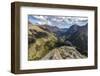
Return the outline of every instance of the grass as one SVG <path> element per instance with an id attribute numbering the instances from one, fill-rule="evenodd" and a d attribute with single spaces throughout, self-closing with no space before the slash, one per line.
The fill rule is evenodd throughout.
<path id="1" fill-rule="evenodd" d="M 28 55 L 28 60 L 38 60 L 42 58 L 44 56 L 55 46 L 57 39 L 52 33 L 49 33 L 43 30 L 37 26 L 32 26 L 32 28 L 30 28 L 36 30 L 40 32 L 40 31 L 43 32 L 47 33 L 48 35 L 45 37 L 43 37 L 37 38 L 35 43 L 33 43 L 29 44 Z"/>

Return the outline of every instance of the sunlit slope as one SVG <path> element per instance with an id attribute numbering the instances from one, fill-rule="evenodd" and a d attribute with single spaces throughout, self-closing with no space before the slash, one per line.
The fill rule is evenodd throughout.
<path id="1" fill-rule="evenodd" d="M 29 24 L 29 28 L 27 29 L 29 29 L 28 34 L 29 39 L 28 37 L 29 41 L 29 43 L 28 54 L 29 52 L 28 56 L 28 60 L 38 60 L 42 58 L 44 56 L 53 48 L 54 48 L 55 45 L 57 41 L 57 38 L 52 34 L 54 33 L 49 33 L 46 31 L 38 27 L 40 26 L 36 25 Z"/>

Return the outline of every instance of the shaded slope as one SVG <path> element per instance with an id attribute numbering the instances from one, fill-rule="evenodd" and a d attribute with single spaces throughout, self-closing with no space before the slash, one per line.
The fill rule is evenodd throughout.
<path id="1" fill-rule="evenodd" d="M 71 42 L 77 49 L 79 52 L 87 56 L 88 48 L 88 24 L 84 25 L 86 26 L 72 26 L 68 31 L 66 35 L 67 36 L 66 39 L 67 40 Z M 75 28 L 74 29 L 74 27 L 75 27 Z"/>

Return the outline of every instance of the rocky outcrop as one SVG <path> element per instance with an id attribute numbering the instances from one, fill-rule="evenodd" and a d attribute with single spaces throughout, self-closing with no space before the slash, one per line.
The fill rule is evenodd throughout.
<path id="1" fill-rule="evenodd" d="M 86 58 L 86 57 L 78 52 L 74 47 L 66 46 L 62 46 L 58 48 L 56 48 L 51 51 L 41 59 L 44 60 L 51 60 L 49 59 L 53 60 L 66 59 L 79 59 Z"/>

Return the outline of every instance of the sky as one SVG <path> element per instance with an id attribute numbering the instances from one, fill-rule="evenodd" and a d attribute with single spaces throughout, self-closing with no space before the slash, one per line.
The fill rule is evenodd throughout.
<path id="1" fill-rule="evenodd" d="M 68 28 L 73 25 L 76 24 L 80 26 L 83 26 L 88 23 L 88 17 L 72 16 L 60 16 L 46 15 L 28 15 L 28 21 L 32 23 L 33 24 L 37 24 L 43 26 L 41 25 L 47 24 L 45 25 L 55 26 L 59 28 Z"/>

